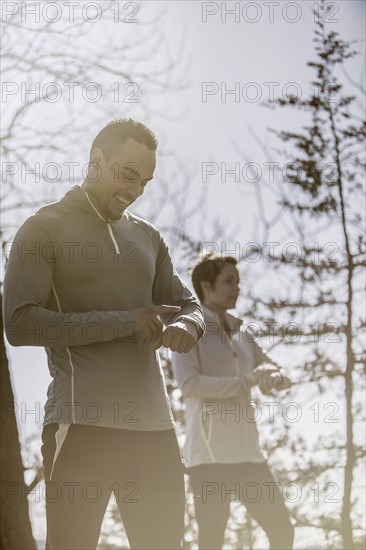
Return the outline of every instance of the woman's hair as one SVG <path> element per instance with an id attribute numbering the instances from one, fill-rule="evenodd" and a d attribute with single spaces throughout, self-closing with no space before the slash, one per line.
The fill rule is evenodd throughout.
<path id="1" fill-rule="evenodd" d="M 236 266 L 237 261 L 234 257 L 228 256 L 222 257 L 210 253 L 205 255 L 199 263 L 195 265 L 191 273 L 192 283 L 196 293 L 200 301 L 203 302 L 204 297 L 200 282 L 208 281 L 211 287 L 214 287 L 217 277 L 227 263 Z"/>
<path id="2" fill-rule="evenodd" d="M 149 149 L 153 151 L 157 149 L 158 142 L 154 133 L 142 123 L 129 118 L 120 118 L 110 122 L 101 130 L 94 139 L 91 147 L 90 154 L 96 148 L 100 148 L 105 153 L 106 157 L 111 157 L 116 149 L 119 147 L 129 138 L 133 139 L 139 143 L 144 145 Z"/>

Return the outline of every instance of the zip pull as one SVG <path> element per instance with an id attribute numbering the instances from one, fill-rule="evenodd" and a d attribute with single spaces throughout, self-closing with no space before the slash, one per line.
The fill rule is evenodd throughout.
<path id="1" fill-rule="evenodd" d="M 106 222 L 107 223 L 107 227 L 111 238 L 114 245 L 115 249 L 117 255 L 120 255 L 120 250 L 117 242 L 114 236 L 110 223 Z"/>
<path id="2" fill-rule="evenodd" d="M 112 241 L 117 255 L 120 255 L 120 250 L 117 242 L 113 233 L 112 228 L 109 222 L 105 220 L 105 218 L 101 215 L 92 202 L 89 197 L 88 193 L 85 190 L 85 192 L 87 199 L 98 217 L 106 223 L 108 230 L 110 236 Z"/>
<path id="3" fill-rule="evenodd" d="M 230 334 L 229 333 L 229 328 L 226 322 L 221 323 L 221 322 L 218 316 L 218 318 L 219 324 L 225 335 L 225 337 L 226 341 L 230 348 L 233 355 L 234 361 L 234 367 L 236 372 L 239 377 L 241 373 L 239 365 L 237 352 L 236 350 Z"/>

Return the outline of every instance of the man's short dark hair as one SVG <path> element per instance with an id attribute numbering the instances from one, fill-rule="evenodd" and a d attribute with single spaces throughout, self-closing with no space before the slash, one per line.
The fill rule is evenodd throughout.
<path id="1" fill-rule="evenodd" d="M 151 130 L 141 122 L 128 118 L 119 118 L 110 122 L 97 134 L 92 143 L 90 153 L 96 148 L 100 148 L 109 159 L 112 156 L 119 146 L 123 144 L 129 138 L 133 139 L 139 143 L 145 145 L 149 150 L 156 151 L 158 144 L 157 138 Z"/>
<path id="2" fill-rule="evenodd" d="M 194 289 L 200 301 L 203 302 L 204 298 L 203 292 L 201 286 L 201 282 L 208 281 L 213 289 L 217 278 L 217 277 L 227 263 L 236 266 L 237 261 L 234 257 L 228 256 L 222 257 L 211 253 L 205 255 L 199 263 L 193 268 L 191 276 Z"/>

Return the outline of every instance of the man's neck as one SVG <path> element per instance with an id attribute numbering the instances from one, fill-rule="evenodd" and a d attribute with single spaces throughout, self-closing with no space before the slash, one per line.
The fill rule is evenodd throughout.
<path id="1" fill-rule="evenodd" d="M 93 188 L 91 188 L 86 180 L 85 179 L 82 185 L 81 184 L 81 189 L 86 193 L 88 198 L 92 203 L 94 206 L 103 217 L 105 217 L 98 199 L 97 195 L 94 193 Z"/>

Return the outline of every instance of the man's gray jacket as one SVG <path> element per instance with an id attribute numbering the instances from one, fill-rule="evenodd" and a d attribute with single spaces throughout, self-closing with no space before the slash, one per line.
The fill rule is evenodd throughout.
<path id="1" fill-rule="evenodd" d="M 106 221 L 93 209 L 83 189 L 76 185 L 59 201 L 46 206 L 25 221 L 14 239 L 4 280 L 4 309 L 5 329 L 10 344 L 17 346 L 45 346 L 52 381 L 49 387 L 44 423 L 77 423 L 132 430 L 161 430 L 173 428 L 173 422 L 158 354 L 142 341 L 142 335 L 136 329 L 130 310 L 164 304 L 181 306 L 181 312 L 160 316 L 165 324 L 170 324 L 183 317 L 196 324 L 199 336 L 204 332 L 204 324 L 201 306 L 181 280 L 172 263 L 167 246 L 159 232 L 152 224 L 126 211 L 120 220 L 111 222 Z"/>

